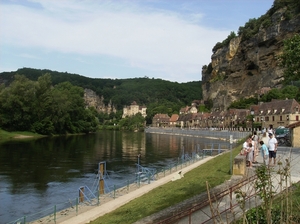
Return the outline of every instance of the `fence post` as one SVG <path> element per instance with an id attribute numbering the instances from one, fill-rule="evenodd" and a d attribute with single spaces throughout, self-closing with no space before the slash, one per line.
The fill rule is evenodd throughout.
<path id="1" fill-rule="evenodd" d="M 79 198 L 76 198 L 76 217 L 78 214 L 78 210 Z"/>
<path id="2" fill-rule="evenodd" d="M 54 223 L 56 223 L 56 204 L 54 207 Z"/>
<path id="3" fill-rule="evenodd" d="M 230 146 L 230 175 L 234 174 L 233 173 L 233 164 L 231 163 L 233 163 L 232 159 L 233 161 L 232 154 L 232 147 L 233 139 L 233 135 L 230 135 L 230 140 L 229 138 Z"/>
<path id="4" fill-rule="evenodd" d="M 100 203 L 100 193 L 101 192 L 97 191 L 97 203 L 98 207 Z"/>
<path id="5" fill-rule="evenodd" d="M 116 186 L 114 184 L 114 194 L 113 198 L 115 199 L 116 195 Z"/>

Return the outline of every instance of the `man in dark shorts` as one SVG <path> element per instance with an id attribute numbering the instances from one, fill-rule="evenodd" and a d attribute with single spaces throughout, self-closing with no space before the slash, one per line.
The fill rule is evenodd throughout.
<path id="1" fill-rule="evenodd" d="M 269 139 L 270 137 L 269 142 L 269 166 L 270 166 L 272 162 L 272 157 L 273 159 L 273 165 L 276 165 L 276 155 L 277 149 L 278 143 L 277 145 L 277 140 L 273 135 L 272 133 L 269 133 Z"/>

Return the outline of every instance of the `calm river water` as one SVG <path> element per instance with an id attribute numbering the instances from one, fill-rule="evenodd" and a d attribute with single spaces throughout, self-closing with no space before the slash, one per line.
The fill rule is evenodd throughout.
<path id="1" fill-rule="evenodd" d="M 137 157 L 140 153 L 140 164 L 144 166 L 158 168 L 167 167 L 171 161 L 177 161 L 181 155 L 183 147 L 186 152 L 191 152 L 196 149 L 197 145 L 204 148 L 204 144 L 217 141 L 202 138 L 144 133 L 139 133 L 112 131 L 102 131 L 94 134 L 64 137 L 46 138 L 34 140 L 22 140 L 0 143 L 0 223 L 7 223 L 22 217 L 27 216 L 44 208 L 78 197 L 78 188 L 83 185 L 90 186 L 94 183 L 96 176 L 96 171 L 99 162 L 106 161 L 106 167 L 110 177 L 111 181 L 120 182 L 135 176 L 137 160 Z"/>

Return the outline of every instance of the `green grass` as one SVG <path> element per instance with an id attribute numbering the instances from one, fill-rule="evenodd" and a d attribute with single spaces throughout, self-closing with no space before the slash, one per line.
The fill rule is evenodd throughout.
<path id="1" fill-rule="evenodd" d="M 0 130 L 0 141 L 5 141 L 15 139 L 13 140 L 19 139 L 23 139 L 25 138 L 20 138 L 20 136 L 23 136 L 32 137 L 28 139 L 30 139 L 34 137 L 35 138 L 39 137 L 43 137 L 43 135 L 38 134 L 30 132 L 8 132 L 1 129 Z M 27 139 L 26 137 L 25 139 Z"/>
<path id="2" fill-rule="evenodd" d="M 230 179 L 230 152 L 222 155 L 218 156 L 196 168 L 184 174 L 184 178 L 173 182 L 169 182 L 164 185 L 154 189 L 146 194 L 105 215 L 100 217 L 92 222 L 92 224 L 103 224 L 110 223 L 119 224 L 133 223 L 143 218 L 153 214 L 199 194 L 206 192 L 206 180 L 211 187 L 215 187 L 225 182 L 223 181 Z M 233 159 L 240 151 L 241 144 L 233 150 Z"/>

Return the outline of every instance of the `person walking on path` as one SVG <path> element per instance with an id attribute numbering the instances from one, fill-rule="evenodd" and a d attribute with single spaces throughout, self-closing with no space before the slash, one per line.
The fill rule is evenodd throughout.
<path id="1" fill-rule="evenodd" d="M 250 140 L 248 144 L 247 154 L 246 159 L 249 163 L 249 167 L 252 168 L 254 153 L 254 145 L 252 143 L 251 137 Z"/>
<path id="2" fill-rule="evenodd" d="M 269 143 L 269 166 L 270 166 L 272 162 L 272 157 L 273 159 L 273 165 L 276 165 L 276 157 L 277 147 L 278 145 L 277 140 L 273 135 L 272 133 L 269 133 L 269 138 L 270 136 Z"/>
<path id="3" fill-rule="evenodd" d="M 254 131 L 254 135 L 252 137 L 252 144 L 254 144 L 253 147 L 254 145 L 254 150 L 253 154 L 254 152 L 253 158 L 253 162 L 254 164 L 258 163 L 257 161 L 257 157 L 259 153 L 258 146 L 259 148 L 259 138 L 256 131 Z"/>
<path id="4" fill-rule="evenodd" d="M 263 143 L 265 142 L 261 140 L 260 143 L 261 147 L 260 149 L 263 160 L 264 165 L 267 165 L 267 160 L 269 153 L 269 151 L 265 143 Z"/>
<path id="5" fill-rule="evenodd" d="M 246 156 L 247 166 L 252 167 L 253 156 L 252 145 L 252 140 L 250 135 L 247 140 L 243 143 L 243 149 L 241 153 L 241 154 Z"/>

